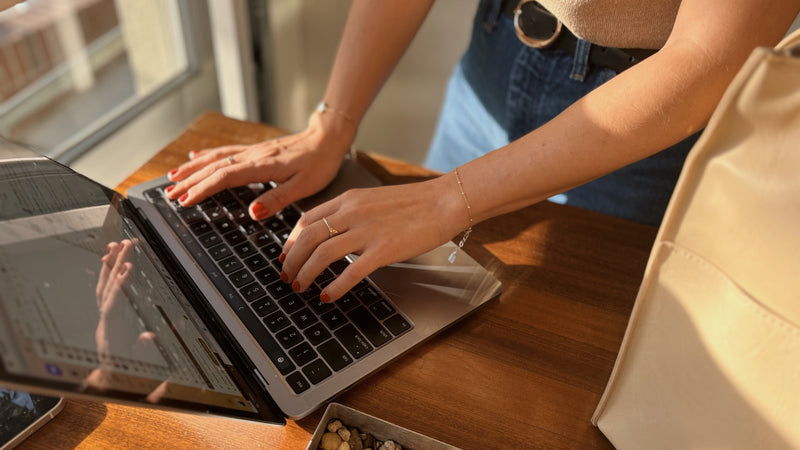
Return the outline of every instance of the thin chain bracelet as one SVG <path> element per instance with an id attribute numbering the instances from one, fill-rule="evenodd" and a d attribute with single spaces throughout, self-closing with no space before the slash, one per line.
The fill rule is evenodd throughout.
<path id="1" fill-rule="evenodd" d="M 469 224 L 468 228 L 464 231 L 461 239 L 458 244 L 458 247 L 449 255 L 448 260 L 452 265 L 455 262 L 458 251 L 463 247 L 467 240 L 472 230 L 473 219 L 471 213 L 471 208 L 466 195 L 464 191 L 460 177 L 458 171 L 458 167 L 454 171 L 457 183 L 462 197 L 464 201 L 466 207 L 469 220 Z"/>
<path id="2" fill-rule="evenodd" d="M 350 114 L 345 111 L 337 109 L 330 107 L 323 99 L 317 106 L 316 111 L 321 114 L 329 111 L 339 115 L 350 122 L 354 125 L 356 125 L 356 120 Z"/>

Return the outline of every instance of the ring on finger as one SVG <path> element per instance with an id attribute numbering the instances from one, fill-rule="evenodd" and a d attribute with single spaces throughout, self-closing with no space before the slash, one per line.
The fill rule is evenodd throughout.
<path id="1" fill-rule="evenodd" d="M 233 165 L 235 162 L 234 156 L 232 155 L 230 155 L 226 157 L 226 158 L 228 165 Z"/>
<path id="2" fill-rule="evenodd" d="M 326 226 L 327 226 L 329 235 L 328 234 L 328 239 L 329 239 L 339 234 L 340 232 L 331 226 L 327 219 L 328 218 L 323 217 L 322 220 Z"/>

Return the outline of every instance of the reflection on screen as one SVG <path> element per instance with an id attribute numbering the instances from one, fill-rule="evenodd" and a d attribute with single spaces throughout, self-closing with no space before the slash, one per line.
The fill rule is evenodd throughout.
<path id="1" fill-rule="evenodd" d="M 90 393 L 113 392 L 155 403 L 190 401 L 246 411 L 254 411 L 227 373 L 216 344 L 153 254 L 132 222 L 120 215 L 102 189 L 46 160 L 0 162 L 0 198 L 14 199 L 0 206 L 0 349 L 4 371 L 11 373 L 72 384 L 78 390 Z M 124 261 L 129 268 L 123 282 L 117 278 L 104 280 L 101 259 L 111 243 L 125 242 L 128 247 Z M 32 170 L 30 164 L 55 166 L 51 171 Z"/>

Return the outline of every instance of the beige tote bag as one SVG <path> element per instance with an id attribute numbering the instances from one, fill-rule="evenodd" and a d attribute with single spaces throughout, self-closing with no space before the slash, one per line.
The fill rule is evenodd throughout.
<path id="1" fill-rule="evenodd" d="M 699 141 L 690 153 L 660 228 L 612 375 L 592 420 L 616 447 L 622 449 L 758 449 L 800 448 L 800 32 L 796 32 L 775 49 L 756 49 L 726 92 Z"/>

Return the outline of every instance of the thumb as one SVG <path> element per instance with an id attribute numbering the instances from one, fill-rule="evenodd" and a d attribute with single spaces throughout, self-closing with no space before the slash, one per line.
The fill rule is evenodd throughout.
<path id="1" fill-rule="evenodd" d="M 304 184 L 297 181 L 299 177 L 293 177 L 281 184 L 273 188 L 268 190 L 251 202 L 248 208 L 250 217 L 255 220 L 263 220 L 273 215 L 298 200 L 313 193 L 301 188 Z"/>

